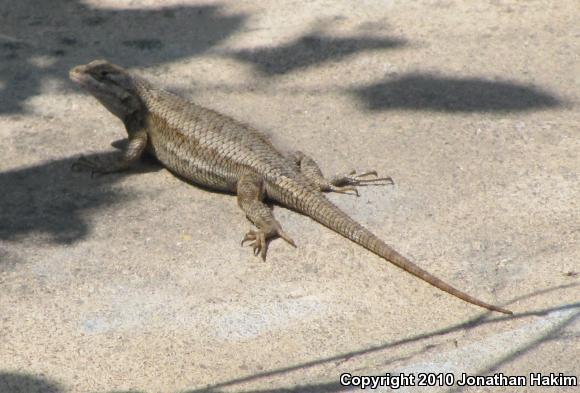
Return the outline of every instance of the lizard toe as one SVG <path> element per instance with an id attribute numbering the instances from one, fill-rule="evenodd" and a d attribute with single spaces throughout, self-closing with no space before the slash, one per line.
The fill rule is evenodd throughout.
<path id="1" fill-rule="evenodd" d="M 260 230 L 255 231 L 251 229 L 244 237 L 242 240 L 241 245 L 248 241 L 252 242 L 248 245 L 251 247 L 254 254 L 256 256 L 260 255 L 264 262 L 266 258 L 267 246 L 268 244 L 266 236 L 264 232 Z"/>
<path id="2" fill-rule="evenodd" d="M 83 155 L 81 155 L 78 160 L 74 162 L 71 166 L 71 170 L 75 172 L 91 172 L 91 178 L 105 174 L 106 172 L 97 161 L 88 158 Z"/>
<path id="3" fill-rule="evenodd" d="M 392 185 L 395 183 L 391 177 L 378 177 L 378 174 L 376 170 L 371 170 L 363 172 L 358 174 L 353 170 L 347 174 L 340 176 L 336 176 L 331 182 L 332 186 L 339 187 L 339 190 L 343 190 L 348 187 L 364 186 L 373 185 Z M 367 178 L 371 176 L 374 178 Z M 332 191 L 337 191 L 333 189 Z"/>

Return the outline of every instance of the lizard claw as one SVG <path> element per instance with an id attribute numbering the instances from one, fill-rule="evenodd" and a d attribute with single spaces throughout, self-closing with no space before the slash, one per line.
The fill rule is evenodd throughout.
<path id="1" fill-rule="evenodd" d="M 294 241 L 280 228 L 278 228 L 277 231 L 277 235 L 281 238 L 283 239 L 295 248 L 297 247 Z"/>
<path id="2" fill-rule="evenodd" d="M 71 164 L 71 170 L 75 172 L 90 171 L 91 175 L 91 179 L 97 176 L 103 175 L 105 172 L 100 166 L 97 162 L 82 155 L 81 155 L 78 160 Z"/>
<path id="3" fill-rule="evenodd" d="M 350 187 L 374 185 L 393 185 L 394 183 L 391 177 L 385 177 L 379 178 L 377 171 L 373 170 L 367 171 L 357 174 L 355 170 L 353 170 L 346 175 L 340 176 L 335 177 L 331 182 L 334 187 L 339 187 L 339 190 L 344 190 Z M 375 178 L 367 178 L 372 175 Z M 332 191 L 342 192 L 333 189 Z M 358 195 L 358 191 L 356 194 Z"/>
<path id="4" fill-rule="evenodd" d="M 91 178 L 99 177 L 115 171 L 109 168 L 103 163 L 95 159 L 88 158 L 82 154 L 78 160 L 71 164 L 71 170 L 75 172 L 91 172 Z"/>
<path id="5" fill-rule="evenodd" d="M 352 195 L 359 197 L 360 195 L 358 191 L 355 186 L 336 186 L 331 184 L 328 189 L 333 192 Z"/>
<path id="6" fill-rule="evenodd" d="M 250 230 L 244 237 L 241 242 L 242 247 L 245 242 L 251 241 L 252 243 L 249 244 L 255 256 L 259 256 L 265 261 L 270 238 L 277 236 L 283 239 L 287 242 L 294 247 L 296 247 L 295 243 L 280 227 L 270 233 L 267 233 L 261 229 L 257 230 Z"/>
<path id="7" fill-rule="evenodd" d="M 88 165 L 89 160 L 83 155 L 81 155 L 76 161 L 71 164 L 71 170 L 75 172 L 86 170 Z"/>
<path id="8" fill-rule="evenodd" d="M 250 230 L 244 237 L 241 242 L 241 245 L 248 241 L 252 241 L 249 246 L 252 247 L 254 255 L 256 256 L 260 255 L 265 262 L 268 244 L 268 243 L 264 232 L 260 230 L 256 231 Z"/>

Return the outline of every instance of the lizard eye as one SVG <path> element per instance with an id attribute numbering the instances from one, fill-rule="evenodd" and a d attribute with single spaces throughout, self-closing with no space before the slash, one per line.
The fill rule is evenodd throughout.
<path id="1" fill-rule="evenodd" d="M 101 77 L 105 77 L 110 74 L 109 73 L 108 71 L 101 71 L 100 74 Z"/>

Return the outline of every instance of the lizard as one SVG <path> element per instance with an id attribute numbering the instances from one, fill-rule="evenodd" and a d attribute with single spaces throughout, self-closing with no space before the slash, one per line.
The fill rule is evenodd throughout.
<path id="1" fill-rule="evenodd" d="M 203 107 L 154 85 L 122 67 L 104 60 L 95 60 L 87 64 L 74 67 L 69 72 L 70 79 L 93 96 L 110 112 L 123 122 L 128 136 L 128 143 L 116 158 L 107 160 L 81 156 L 73 165 L 73 170 L 89 171 L 93 174 L 103 174 L 127 170 L 145 153 L 151 154 L 167 169 L 189 182 L 215 190 L 235 194 L 238 205 L 255 227 L 245 234 L 241 243 L 250 242 L 253 252 L 265 260 L 269 242 L 278 236 L 296 248 L 295 242 L 282 228 L 265 200 L 271 200 L 307 216 L 429 284 L 462 300 L 489 310 L 512 315 L 510 310 L 489 304 L 453 287 L 412 262 L 341 210 L 325 196 L 324 192 L 354 193 L 358 195 L 357 187 L 362 185 L 385 184 L 393 183 L 390 177 L 379 178 L 375 170 L 358 174 L 354 172 L 329 178 L 325 177 L 314 159 L 301 152 L 286 154 L 277 149 L 266 135 L 243 123 L 211 109 Z"/>

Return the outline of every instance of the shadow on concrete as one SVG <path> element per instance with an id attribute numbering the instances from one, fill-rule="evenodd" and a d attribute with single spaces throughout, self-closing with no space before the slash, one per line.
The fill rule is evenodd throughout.
<path id="1" fill-rule="evenodd" d="M 116 391 L 109 391 L 105 393 L 146 393 L 146 392 L 134 390 L 124 390 L 120 391 L 114 390 Z"/>
<path id="2" fill-rule="evenodd" d="M 185 6 L 172 6 L 159 9 L 124 9 L 94 8 L 78 0 L 57 0 L 47 1 L 25 0 L 3 0 L 0 15 L 1 32 L 0 40 L 0 113 L 15 113 L 24 111 L 24 100 L 41 93 L 41 87 L 47 82 L 66 82 L 66 86 L 73 86 L 68 81 L 67 73 L 72 66 L 90 61 L 96 58 L 105 58 L 127 67 L 157 65 L 202 54 L 241 28 L 247 16 L 242 14 L 223 14 L 221 5 Z"/>
<path id="3" fill-rule="evenodd" d="M 478 375 L 487 375 L 496 372 L 503 366 L 533 350 L 542 344 L 549 341 L 560 340 L 559 336 L 566 327 L 570 326 L 578 320 L 580 320 L 580 303 L 577 304 L 578 311 L 572 314 L 541 336 L 521 347 L 499 360 L 489 367 L 476 373 Z M 448 393 L 457 393 L 470 390 L 470 387 L 458 386 L 449 390 Z M 549 371 L 557 373 L 557 370 L 551 370 Z M 536 370 L 536 372 L 541 372 L 544 370 Z"/>
<path id="4" fill-rule="evenodd" d="M 112 186 L 124 176 L 163 169 L 152 158 L 146 158 L 127 171 L 93 178 L 87 172 L 75 173 L 71 171 L 71 165 L 79 157 L 70 157 L 33 166 L 0 173 L 0 224 L 0 240 L 18 240 L 21 236 L 33 233 L 39 235 L 48 235 L 51 242 L 62 244 L 69 244 L 82 239 L 89 233 L 89 227 L 86 221 L 89 213 L 96 209 L 116 203 L 122 202 L 133 198 L 125 192 L 120 193 Z M 106 152 L 86 156 L 106 160 L 119 152 Z"/>
<path id="5" fill-rule="evenodd" d="M 204 53 L 241 28 L 247 16 L 243 14 L 222 13 L 223 8 L 218 5 L 186 6 L 172 6 L 159 9 L 126 9 L 94 8 L 78 0 L 54 0 L 47 3 L 33 0 L 4 0 L 0 14 L 0 103 L 0 115 L 25 112 L 24 101 L 40 93 L 44 83 L 55 81 L 62 84 L 59 89 L 74 86 L 68 80 L 68 70 L 73 66 L 98 58 L 106 58 L 128 67 L 163 64 L 174 60 L 193 57 Z M 69 169 L 76 156 L 0 173 L 0 240 L 17 240 L 22 235 L 32 233 L 43 235 L 48 234 L 52 242 L 66 244 L 79 240 L 86 236 L 90 229 L 86 220 L 87 212 L 132 198 L 114 191 L 113 184 L 123 176 L 135 173 L 133 169 L 125 173 L 91 179 L 88 174 L 73 175 Z M 17 257 L 0 251 L 2 264 L 9 264 Z"/>
<path id="6" fill-rule="evenodd" d="M 327 62 L 340 60 L 348 56 L 370 50 L 394 49 L 404 46 L 407 41 L 397 38 L 386 38 L 367 36 L 363 36 L 339 38 L 325 36 L 317 33 L 304 35 L 304 36 L 288 44 L 275 47 L 267 47 L 250 50 L 244 50 L 232 53 L 233 57 L 246 62 L 252 63 L 256 69 L 266 76 L 276 76 L 318 65 Z"/>
<path id="7" fill-rule="evenodd" d="M 477 78 L 456 78 L 417 73 L 403 75 L 394 79 L 390 79 L 350 91 L 371 111 L 382 111 L 398 109 L 436 111 L 447 112 L 509 112 L 556 107 L 562 104 L 560 100 L 554 96 L 533 86 L 509 81 L 496 81 Z"/>
<path id="8" fill-rule="evenodd" d="M 138 9 L 120 10 L 91 7 L 77 0 L 56 0 L 49 2 L 37 2 L 33 0 L 7 0 L 8 4 L 0 15 L 0 23 L 3 27 L 0 44 L 0 112 L 11 113 L 24 111 L 23 102 L 38 93 L 44 81 L 55 80 L 68 83 L 67 72 L 70 67 L 102 56 L 128 67 L 159 64 L 202 54 L 241 28 L 247 16 L 242 14 L 224 16 L 219 6 L 176 6 L 159 9 Z M 68 176 L 71 158 L 0 174 L 0 187 L 5 191 L 1 194 L 0 239 L 16 238 L 22 233 L 35 231 L 50 233 L 57 243 L 68 243 L 83 237 L 88 229 L 78 212 L 108 204 L 119 197 L 113 190 L 94 187 L 94 183 L 86 183 L 77 189 L 77 178 Z M 475 79 L 452 79 L 416 74 L 362 88 L 355 92 L 372 110 L 385 110 L 393 108 L 426 109 L 452 111 L 498 111 L 521 110 L 558 105 L 557 99 L 534 88 L 505 82 L 494 82 Z M 405 45 L 402 39 L 363 36 L 344 38 L 330 38 L 315 32 L 283 46 L 238 52 L 231 55 L 254 64 L 267 75 L 282 74 L 365 51 L 395 48 Z"/>
<path id="9" fill-rule="evenodd" d="M 59 384 L 44 377 L 31 374 L 4 372 L 0 370 L 0 393 L 62 393 L 70 389 L 65 389 Z M 117 390 L 113 391 L 109 391 L 106 393 L 145 393 L 145 392 L 134 390 Z"/>
<path id="10" fill-rule="evenodd" d="M 351 386 L 344 386 L 337 382 L 328 382 L 326 383 L 310 384 L 306 385 L 289 387 L 258 389 L 237 391 L 234 393 L 328 393 L 346 391 L 351 391 L 351 392 L 359 390 L 364 392 L 362 389 Z M 202 393 L 224 393 L 227 391 L 221 390 L 215 390 L 209 389 L 207 390 L 201 390 L 187 391 L 184 393 L 192 393 L 197 392 Z M 337 381 L 339 377 L 337 374 Z"/>
<path id="11" fill-rule="evenodd" d="M 526 318 L 532 316 L 543 316 L 556 311 L 576 309 L 580 310 L 580 303 L 573 303 L 544 309 L 519 313 L 509 316 L 502 316 L 491 319 L 487 317 L 496 313 L 484 312 L 479 316 L 465 322 L 442 329 L 425 333 L 359 350 L 344 353 L 334 356 L 290 366 L 267 371 L 218 383 L 199 389 L 190 390 L 185 393 L 222 393 L 230 391 L 229 387 L 294 372 L 329 363 L 340 363 L 356 357 L 387 350 L 439 336 L 443 336 L 455 332 L 493 323 L 498 323 L 508 320 Z M 257 390 L 239 390 L 238 393 L 246 393 L 287 392 L 295 393 L 328 392 L 346 390 L 337 380 L 333 383 L 325 383 L 273 389 Z M 504 306 L 526 299 L 542 295 L 554 291 L 579 287 L 580 283 L 571 283 L 541 290 L 514 299 Z M 572 323 L 575 318 L 580 316 L 580 312 L 575 314 L 564 322 L 559 330 Z M 506 362 L 516 358 L 510 355 Z M 551 338 L 543 337 L 542 342 Z M 387 363 L 391 363 L 400 359 L 394 359 Z"/>
<path id="12" fill-rule="evenodd" d="M 482 375 L 493 372 L 503 365 L 528 352 L 542 343 L 559 339 L 559 334 L 565 327 L 569 326 L 580 317 L 580 303 L 573 303 L 544 309 L 519 313 L 512 316 L 505 316 L 489 319 L 490 312 L 486 312 L 468 321 L 442 329 L 417 335 L 364 349 L 277 369 L 267 371 L 214 384 L 200 389 L 188 390 L 184 393 L 223 393 L 231 391 L 231 387 L 242 384 L 302 370 L 321 365 L 331 363 L 338 364 L 356 357 L 405 345 L 439 336 L 494 323 L 500 323 L 507 320 L 547 315 L 553 312 L 565 310 L 578 310 L 541 337 L 502 359 L 491 367 L 478 373 Z M 62 389 L 57 384 L 46 379 L 30 375 L 0 372 L 0 393 L 61 393 Z M 235 390 L 239 393 L 321 393 L 344 391 L 354 388 L 341 385 L 337 377 L 337 381 L 308 384 L 297 386 L 261 389 L 243 390 Z M 572 283 L 549 288 L 524 295 L 511 301 L 509 304 L 555 291 L 579 287 L 580 283 Z M 133 390 L 127 391 L 110 391 L 106 393 L 146 393 Z M 428 346 L 407 358 L 411 357 L 428 350 Z M 389 360 L 389 364 L 403 359 L 398 358 Z M 462 390 L 451 390 L 451 392 L 458 392 Z"/>
<path id="13" fill-rule="evenodd" d="M 64 391 L 60 385 L 43 377 L 25 374 L 5 372 L 0 371 L 0 393 L 60 393 Z"/>

